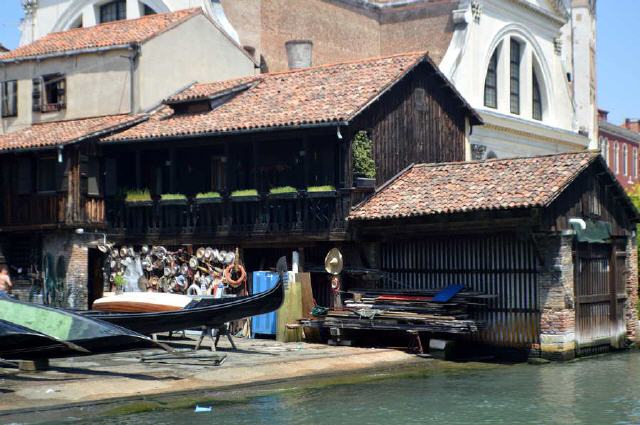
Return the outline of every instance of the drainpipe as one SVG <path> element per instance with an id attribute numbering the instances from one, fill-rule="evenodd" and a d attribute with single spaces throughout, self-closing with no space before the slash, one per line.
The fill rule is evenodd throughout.
<path id="1" fill-rule="evenodd" d="M 128 56 L 130 64 L 130 113 L 136 113 L 135 97 L 136 93 L 135 86 L 136 81 L 135 78 L 135 73 L 137 66 L 137 60 L 139 56 L 140 52 L 140 45 L 136 43 L 130 45 L 130 49 L 132 50 L 132 54 Z"/>

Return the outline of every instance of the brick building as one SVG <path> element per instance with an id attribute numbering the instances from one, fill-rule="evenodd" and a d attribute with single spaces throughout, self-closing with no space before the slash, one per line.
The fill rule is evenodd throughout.
<path id="1" fill-rule="evenodd" d="M 623 125 L 617 125 L 613 124 L 608 121 L 608 111 L 603 110 L 599 110 L 599 143 L 601 152 L 607 163 L 619 182 L 626 188 L 640 181 L 640 161 L 639 157 L 640 141 L 640 121 L 636 120 L 627 119 Z"/>

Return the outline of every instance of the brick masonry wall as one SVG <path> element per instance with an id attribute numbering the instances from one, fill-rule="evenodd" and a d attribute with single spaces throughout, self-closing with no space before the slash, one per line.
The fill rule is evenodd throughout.
<path id="1" fill-rule="evenodd" d="M 626 284 L 627 300 L 625 304 L 625 318 L 627 333 L 627 338 L 637 344 L 638 330 L 638 316 L 637 312 L 638 294 L 638 262 L 637 241 L 636 237 L 628 238 L 626 249 L 626 262 L 627 272 L 625 276 Z"/>
<path id="2" fill-rule="evenodd" d="M 539 265 L 538 278 L 540 294 L 541 321 L 540 326 L 540 352 L 542 357 L 553 359 L 569 359 L 575 357 L 575 310 L 574 287 L 574 271 L 572 253 L 572 236 L 549 236 L 539 242 L 539 247 L 544 256 L 544 265 Z"/>
<path id="3" fill-rule="evenodd" d="M 65 275 L 63 285 L 64 291 L 60 298 L 60 302 L 63 307 L 78 309 L 88 309 L 88 249 L 83 237 L 70 232 L 57 232 L 44 236 L 43 241 L 43 258 L 46 259 L 48 255 L 52 256 L 56 270 L 54 276 Z M 64 259 L 65 268 L 64 272 L 58 269 L 60 256 Z"/>

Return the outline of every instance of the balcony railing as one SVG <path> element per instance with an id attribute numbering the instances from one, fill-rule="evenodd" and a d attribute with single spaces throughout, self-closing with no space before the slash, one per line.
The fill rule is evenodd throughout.
<path id="1" fill-rule="evenodd" d="M 65 222 L 65 206 L 66 194 L 58 193 L 42 193 L 38 194 L 19 195 L 5 201 L 2 210 L 2 215 L 0 222 L 3 227 L 25 226 L 38 225 L 56 225 Z"/>
<path id="2" fill-rule="evenodd" d="M 131 203 L 113 200 L 107 201 L 106 218 L 110 231 L 133 235 L 196 233 L 209 235 L 230 234 L 253 234 L 320 233 L 344 230 L 344 219 L 349 207 L 349 193 L 330 191 L 311 193 L 303 192 L 264 196 L 254 196 L 235 198 L 231 197 L 174 201 L 151 201 Z"/>

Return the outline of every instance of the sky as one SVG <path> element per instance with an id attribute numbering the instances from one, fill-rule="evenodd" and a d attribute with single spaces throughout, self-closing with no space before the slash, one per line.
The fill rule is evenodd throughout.
<path id="1" fill-rule="evenodd" d="M 597 21 L 597 51 L 598 103 L 600 108 L 609 111 L 609 121 L 616 124 L 622 123 L 625 118 L 640 118 L 640 0 L 598 0 Z M 22 14 L 19 0 L 0 0 L 0 43 L 9 48 L 16 48 L 20 39 L 18 27 Z"/>

